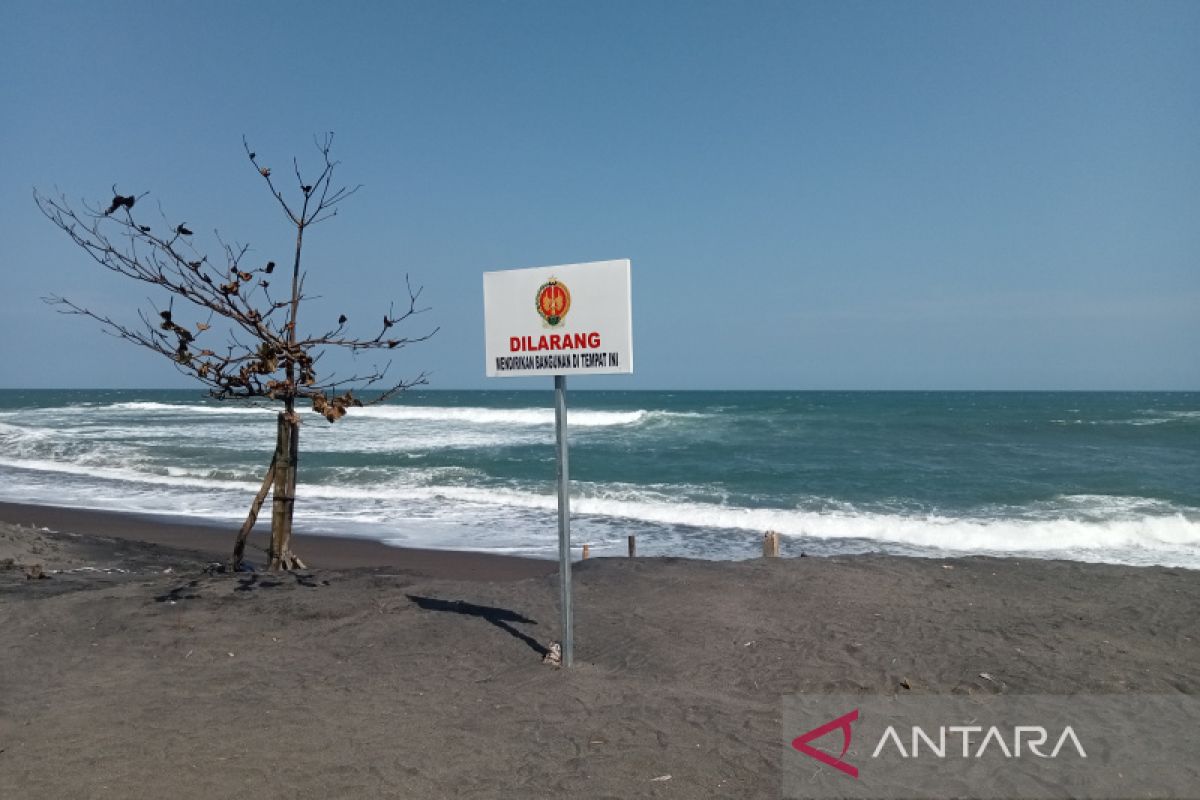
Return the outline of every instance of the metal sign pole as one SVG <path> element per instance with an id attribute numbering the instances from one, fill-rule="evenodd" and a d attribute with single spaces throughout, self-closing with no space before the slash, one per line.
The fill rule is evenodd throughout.
<path id="1" fill-rule="evenodd" d="M 569 489 L 567 422 L 566 395 L 566 378 L 562 375 L 555 375 L 555 412 L 557 456 L 558 504 L 558 520 L 560 563 L 560 592 L 562 651 L 562 665 L 567 668 L 573 666 L 573 628 L 571 574 Z"/>

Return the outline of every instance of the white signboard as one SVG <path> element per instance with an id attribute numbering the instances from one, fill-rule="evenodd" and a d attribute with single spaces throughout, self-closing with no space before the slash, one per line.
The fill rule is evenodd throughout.
<path id="1" fill-rule="evenodd" d="M 630 260 L 608 261 L 484 273 L 485 351 L 487 377 L 545 375 L 620 374 L 633 372 Z"/>

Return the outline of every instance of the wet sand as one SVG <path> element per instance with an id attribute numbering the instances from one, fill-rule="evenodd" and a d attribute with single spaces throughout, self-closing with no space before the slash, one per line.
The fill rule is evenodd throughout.
<path id="1" fill-rule="evenodd" d="M 314 568 L 290 575 L 208 573 L 205 565 L 224 557 L 233 533 L 116 515 L 0 505 L 0 520 L 43 524 L 52 531 L 0 523 L 0 798 L 420 797 L 760 798 L 780 796 L 781 698 L 789 693 L 1200 693 L 1199 572 L 990 558 L 935 560 L 872 556 L 712 562 L 665 558 L 599 558 L 576 564 L 576 669 L 565 671 L 541 664 L 542 651 L 558 636 L 557 577 L 553 562 L 387 548 L 367 542 L 299 542 Z M 51 577 L 26 577 L 35 562 Z"/>
<path id="2" fill-rule="evenodd" d="M 344 569 L 359 567 L 394 567 L 433 577 L 472 580 L 507 580 L 543 575 L 557 570 L 557 562 L 486 553 L 393 547 L 370 539 L 295 534 L 293 549 L 313 568 Z M 229 560 L 238 525 L 205 524 L 182 518 L 155 517 L 100 511 L 50 507 L 0 502 L 0 520 L 12 523 L 68 531 L 84 531 L 99 536 L 171 546 L 206 554 L 212 560 Z M 246 560 L 261 565 L 268 538 L 261 522 L 248 539 Z"/>

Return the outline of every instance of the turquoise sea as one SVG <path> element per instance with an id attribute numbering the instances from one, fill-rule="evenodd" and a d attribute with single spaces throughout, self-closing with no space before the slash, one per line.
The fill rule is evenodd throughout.
<path id="1" fill-rule="evenodd" d="M 574 539 L 601 554 L 624 552 L 626 534 L 637 534 L 640 553 L 738 559 L 758 554 L 765 529 L 784 533 L 787 555 L 882 552 L 935 556 L 968 553 L 1200 567 L 1200 393 L 842 392 L 571 392 L 569 402 Z M 554 556 L 556 552 L 552 391 L 417 391 L 387 404 L 355 411 L 335 426 L 307 413 L 302 433 L 297 524 L 304 531 L 379 539 L 394 544 Z M 274 440 L 273 409 L 209 401 L 198 391 L 0 391 L 0 499 L 240 522 L 269 460 Z"/>

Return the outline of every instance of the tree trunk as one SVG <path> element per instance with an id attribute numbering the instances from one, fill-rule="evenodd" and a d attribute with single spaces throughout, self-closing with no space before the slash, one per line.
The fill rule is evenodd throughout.
<path id="1" fill-rule="evenodd" d="M 295 411 L 297 379 L 295 354 L 297 339 L 297 321 L 300 296 L 300 269 L 304 230 L 308 219 L 307 212 L 310 197 L 306 192 L 303 209 L 298 219 L 292 280 L 289 319 L 287 326 L 288 349 L 285 356 L 284 368 L 286 373 L 288 392 L 284 399 L 286 409 L 279 416 L 277 440 L 275 480 L 273 498 L 271 556 L 270 571 L 304 568 L 304 563 L 289 550 L 293 522 L 298 450 L 299 419 Z"/>
<path id="2" fill-rule="evenodd" d="M 304 563 L 289 549 L 293 522 L 299 428 L 298 421 L 291 415 L 282 412 L 278 418 L 277 443 L 274 460 L 274 480 L 270 556 L 269 567 L 271 571 L 304 568 Z"/>
<path id="3" fill-rule="evenodd" d="M 283 552 L 291 557 L 292 564 L 284 567 L 288 569 L 297 568 L 303 569 L 305 566 L 295 554 L 290 550 L 290 539 L 292 534 L 298 466 L 299 420 L 292 416 L 289 428 L 289 467 L 287 473 L 287 485 L 286 492 L 289 499 L 283 544 L 284 544 Z"/>
<path id="4" fill-rule="evenodd" d="M 242 566 L 246 541 L 256 522 L 263 503 L 274 481 L 276 461 L 276 457 L 274 454 L 261 486 L 252 504 L 247 517 L 237 537 L 229 567 L 231 572 L 237 572 Z"/>

